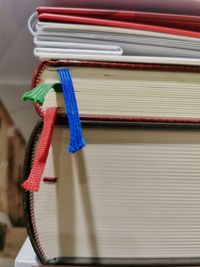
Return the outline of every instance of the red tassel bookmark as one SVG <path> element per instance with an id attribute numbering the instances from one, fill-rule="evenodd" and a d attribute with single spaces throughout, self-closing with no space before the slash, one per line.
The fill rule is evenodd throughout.
<path id="1" fill-rule="evenodd" d="M 47 159 L 53 133 L 56 116 L 57 110 L 57 108 L 53 107 L 54 108 L 50 108 L 46 109 L 44 116 L 44 122 L 40 141 L 36 154 L 35 160 L 29 176 L 27 180 L 23 182 L 22 187 L 26 190 L 36 192 L 39 190 L 40 185 L 45 166 Z"/>

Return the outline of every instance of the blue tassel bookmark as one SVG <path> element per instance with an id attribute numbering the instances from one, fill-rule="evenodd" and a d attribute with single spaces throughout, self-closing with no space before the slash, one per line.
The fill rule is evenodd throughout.
<path id="1" fill-rule="evenodd" d="M 74 153 L 79 150 L 85 146 L 85 141 L 82 132 L 81 124 L 79 116 L 77 103 L 75 95 L 74 88 L 70 73 L 68 69 L 58 69 L 58 72 L 62 86 L 63 93 L 66 111 L 66 112 L 68 119 L 70 134 L 70 143 L 68 146 L 68 152 L 73 153 Z"/>

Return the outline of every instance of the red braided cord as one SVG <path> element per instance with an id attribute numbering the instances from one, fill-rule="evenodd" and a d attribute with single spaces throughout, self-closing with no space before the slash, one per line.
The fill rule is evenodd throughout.
<path id="1" fill-rule="evenodd" d="M 50 146 L 53 133 L 56 116 L 57 110 L 57 108 L 53 107 L 55 108 L 50 108 L 46 109 L 44 116 L 44 122 L 40 141 L 36 154 L 35 160 L 29 176 L 27 180 L 22 184 L 22 187 L 27 190 L 36 192 L 39 190 L 40 184 L 44 170 L 46 162 L 48 156 L 49 148 Z"/>

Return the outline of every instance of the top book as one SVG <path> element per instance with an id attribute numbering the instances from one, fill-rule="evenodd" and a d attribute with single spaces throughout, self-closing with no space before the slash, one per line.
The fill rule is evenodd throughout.
<path id="1" fill-rule="evenodd" d="M 183 64 L 199 64 L 199 53 L 200 47 L 199 43 L 200 31 L 200 19 L 198 16 L 184 15 L 169 13 L 160 13 L 122 10 L 94 9 L 47 7 L 39 7 L 37 10 L 37 16 L 33 15 L 29 21 L 29 27 L 34 36 L 34 42 L 36 46 L 34 50 L 34 54 L 41 59 L 69 59 L 92 60 L 124 62 L 139 62 L 170 63 L 174 64 L 178 63 Z"/>
<path id="2" fill-rule="evenodd" d="M 190 15 L 199 15 L 199 11 L 200 3 L 198 0 L 182 0 L 170 1 L 148 0 L 122 0 L 124 1 L 116 0 L 100 0 L 102 1 L 86 0 L 88 1 L 82 0 L 57 0 L 55 1 L 49 1 L 53 5 L 67 7 L 85 8 L 104 9 L 126 10 L 130 10 L 146 12 L 165 13 L 179 14 Z"/>

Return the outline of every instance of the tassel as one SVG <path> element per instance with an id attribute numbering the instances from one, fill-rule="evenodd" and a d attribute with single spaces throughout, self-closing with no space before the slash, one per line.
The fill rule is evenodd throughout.
<path id="1" fill-rule="evenodd" d="M 68 146 L 68 152 L 73 153 L 74 153 L 79 150 L 85 146 L 85 141 L 82 132 L 81 124 L 79 116 L 77 103 L 75 95 L 74 88 L 70 73 L 68 69 L 58 69 L 58 72 L 62 86 L 63 93 L 66 111 L 66 112 L 68 119 L 70 134 L 70 143 Z"/>
<path id="2" fill-rule="evenodd" d="M 26 190 L 30 191 L 37 192 L 39 189 L 47 159 L 53 133 L 56 116 L 57 110 L 57 108 L 49 108 L 45 110 L 44 118 L 44 122 L 40 141 L 36 154 L 33 166 L 32 167 L 30 174 L 28 178 L 22 185 L 22 187 Z"/>
<path id="3" fill-rule="evenodd" d="M 56 83 L 52 83 L 44 84 L 46 83 L 41 83 L 38 85 L 30 91 L 26 92 L 22 95 L 22 100 L 27 101 L 25 100 L 30 100 L 41 105 L 44 103 L 45 97 L 51 88 L 55 88 L 54 89 L 59 87 L 58 85 L 60 84 Z"/>

